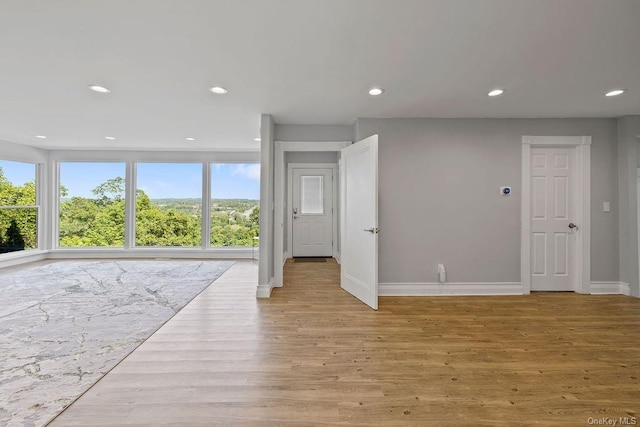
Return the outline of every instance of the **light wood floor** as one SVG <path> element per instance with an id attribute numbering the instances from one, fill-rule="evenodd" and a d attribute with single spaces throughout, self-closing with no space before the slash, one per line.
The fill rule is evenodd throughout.
<path id="1" fill-rule="evenodd" d="M 255 301 L 257 267 L 249 261 L 233 267 L 53 422 L 55 426 L 90 425 L 349 425 L 554 425 L 587 426 L 590 418 L 640 417 L 640 300 L 623 296 L 587 296 L 568 293 L 537 293 L 529 296 L 382 298 L 376 313 L 339 288 L 339 266 L 335 263 L 286 263 L 284 289 L 275 289 L 270 299 Z"/>

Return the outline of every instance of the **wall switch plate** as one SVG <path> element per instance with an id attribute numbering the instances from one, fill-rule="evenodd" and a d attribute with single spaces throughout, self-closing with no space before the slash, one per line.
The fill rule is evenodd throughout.
<path id="1" fill-rule="evenodd" d="M 610 202 L 603 202 L 603 212 L 609 212 L 611 211 L 610 206 Z"/>

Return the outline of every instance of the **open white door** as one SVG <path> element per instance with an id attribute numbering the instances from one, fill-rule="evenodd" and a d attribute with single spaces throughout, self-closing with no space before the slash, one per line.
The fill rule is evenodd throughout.
<path id="1" fill-rule="evenodd" d="M 378 136 L 374 135 L 341 150 L 340 175 L 341 219 L 340 223 L 341 231 L 340 237 L 341 247 L 341 287 L 374 309 L 378 309 Z"/>

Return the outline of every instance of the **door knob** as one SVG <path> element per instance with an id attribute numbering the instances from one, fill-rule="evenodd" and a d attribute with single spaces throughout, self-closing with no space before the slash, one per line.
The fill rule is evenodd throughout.
<path id="1" fill-rule="evenodd" d="M 573 229 L 578 230 L 579 227 L 575 224 L 574 223 L 570 223 L 568 226 L 570 229 L 575 230 Z"/>
<path id="2" fill-rule="evenodd" d="M 379 228 L 377 227 L 372 227 L 374 228 L 364 229 L 364 231 L 369 232 L 373 234 L 378 234 L 379 230 Z"/>

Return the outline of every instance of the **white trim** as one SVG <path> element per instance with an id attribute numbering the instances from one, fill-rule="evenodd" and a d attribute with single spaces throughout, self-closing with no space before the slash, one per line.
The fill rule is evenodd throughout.
<path id="1" fill-rule="evenodd" d="M 259 285 L 257 286 L 256 295 L 257 298 L 270 298 L 271 293 L 274 287 L 273 285 L 273 281 L 272 280 L 266 285 Z"/>
<path id="2" fill-rule="evenodd" d="M 201 246 L 204 251 L 211 247 L 211 201 L 212 163 L 210 162 L 202 162 L 202 187 L 201 210 L 202 213 L 201 218 L 201 233 L 202 239 Z"/>
<path id="3" fill-rule="evenodd" d="M 126 249 L 130 250 L 135 247 L 136 235 L 136 213 L 137 191 L 137 163 L 129 161 L 125 163 L 125 233 L 124 240 Z"/>
<path id="4" fill-rule="evenodd" d="M 285 184 L 287 177 L 287 168 L 285 168 L 285 152 L 292 151 L 300 151 L 304 152 L 313 151 L 323 152 L 328 151 L 339 151 L 343 148 L 352 144 L 352 141 L 327 141 L 311 142 L 307 141 L 291 142 L 275 141 L 274 170 L 274 243 L 274 251 L 273 255 L 274 259 L 274 287 L 281 287 L 283 283 L 283 266 L 288 254 L 285 255 L 284 242 L 284 218 L 286 206 Z M 338 244 L 334 239 L 334 245 Z M 336 250 L 336 255 L 339 255 Z"/>
<path id="5" fill-rule="evenodd" d="M 430 282 L 424 283 L 380 283 L 378 288 L 379 296 L 445 296 L 484 295 L 488 296 L 495 295 L 520 295 L 525 294 L 522 283 L 518 282 L 448 282 L 444 283 Z"/>
<path id="6" fill-rule="evenodd" d="M 179 249 L 171 248 L 140 248 L 129 250 L 122 248 L 71 248 L 47 250 L 40 250 L 36 249 L 14 252 L 0 255 L 0 269 L 13 266 L 42 260 L 79 259 L 155 259 L 159 258 L 166 259 L 205 259 L 209 260 L 230 259 L 252 259 L 252 248 L 212 248 L 205 250 L 196 247 Z"/>
<path id="7" fill-rule="evenodd" d="M 47 181 L 46 185 L 48 190 L 48 204 L 51 208 L 50 212 L 51 216 L 47 218 L 47 223 L 50 227 L 48 232 L 46 249 L 49 250 L 59 246 L 60 198 L 60 172 L 59 163 L 54 161 L 48 161 L 49 169 L 47 176 Z"/>
<path id="8" fill-rule="evenodd" d="M 574 280 L 574 291 L 581 293 L 590 293 L 590 284 L 591 252 L 590 247 L 591 225 L 590 221 L 591 205 L 590 150 L 591 136 L 522 136 L 522 188 L 521 211 L 521 277 L 524 293 L 528 294 L 531 290 L 531 246 L 531 220 L 530 211 L 531 183 L 530 156 L 532 146 L 547 147 L 572 147 L 576 149 L 576 176 L 578 177 L 577 202 L 578 207 L 575 221 L 580 225 L 580 231 L 576 236 L 575 268 L 573 276 Z"/>
<path id="9" fill-rule="evenodd" d="M 289 163 L 287 170 L 287 200 L 284 212 L 287 212 L 283 217 L 283 221 L 288 214 L 293 202 L 293 169 L 331 169 L 332 173 L 332 257 L 335 257 L 337 252 L 338 228 L 338 218 L 337 183 L 338 179 L 337 175 L 338 163 Z M 293 252 L 293 226 L 292 221 L 287 221 L 287 252 Z"/>
<path id="10" fill-rule="evenodd" d="M 138 247 L 133 249 L 117 248 L 60 248 L 49 251 L 49 258 L 53 259 L 70 258 L 78 259 L 97 258 L 112 258 L 117 259 L 134 258 L 149 259 L 159 257 L 164 258 L 187 259 L 191 258 L 198 259 L 253 259 L 253 252 L 251 247 L 243 248 L 212 248 L 204 250 L 199 247 L 188 247 L 178 249 L 171 247 Z"/>
<path id="11" fill-rule="evenodd" d="M 591 281 L 590 293 L 593 295 L 602 295 L 613 294 L 630 295 L 630 287 L 628 283 L 621 282 L 615 281 Z"/>
<path id="12" fill-rule="evenodd" d="M 31 250 L 27 250 L 2 254 L 0 257 L 0 269 L 33 262 L 38 261 L 44 260 L 48 258 L 48 253 L 44 250 L 33 249 Z"/>
<path id="13" fill-rule="evenodd" d="M 535 145 L 559 147 L 563 147 L 586 145 L 591 145 L 591 136 L 522 136 L 522 144 L 527 145 Z"/>

